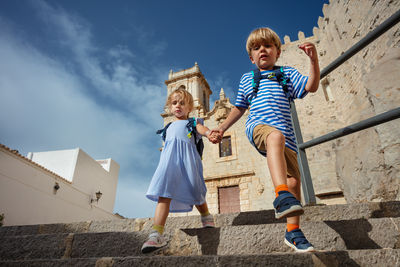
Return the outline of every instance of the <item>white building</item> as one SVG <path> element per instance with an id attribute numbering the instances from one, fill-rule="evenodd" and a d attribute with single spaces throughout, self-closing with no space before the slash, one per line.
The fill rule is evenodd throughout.
<path id="1" fill-rule="evenodd" d="M 119 169 L 119 165 L 111 159 L 95 160 L 79 148 L 67 150 L 28 153 L 27 157 L 22 156 L 18 152 L 0 144 L 0 214 L 4 214 L 3 225 L 18 225 L 73 222 L 89 220 L 104 220 L 117 219 L 122 217 L 113 213 Z"/>

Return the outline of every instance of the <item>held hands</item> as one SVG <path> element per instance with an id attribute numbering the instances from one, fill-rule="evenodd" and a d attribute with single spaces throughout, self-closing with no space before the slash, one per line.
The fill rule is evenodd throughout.
<path id="1" fill-rule="evenodd" d="M 312 62 L 314 62 L 318 61 L 318 56 L 316 48 L 314 44 L 309 42 L 307 42 L 300 45 L 299 46 L 300 49 L 304 51 L 307 56 L 309 57 Z"/>
<path id="2" fill-rule="evenodd" d="M 221 142 L 223 134 L 222 130 L 216 129 L 212 129 L 214 130 L 208 130 L 206 133 L 206 135 L 210 142 L 214 143 L 212 144 L 216 144 L 220 142 Z"/>

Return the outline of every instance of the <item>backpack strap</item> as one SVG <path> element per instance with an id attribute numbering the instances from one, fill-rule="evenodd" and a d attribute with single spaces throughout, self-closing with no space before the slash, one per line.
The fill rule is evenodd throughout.
<path id="1" fill-rule="evenodd" d="M 251 72 L 253 77 L 252 85 L 253 91 L 250 96 L 248 101 L 251 105 L 252 99 L 253 101 L 256 97 L 258 92 L 259 84 L 261 80 L 266 78 L 272 80 L 276 80 L 282 88 L 284 92 L 286 97 L 288 98 L 289 102 L 293 101 L 289 94 L 288 87 L 288 83 L 290 82 L 290 78 L 284 74 L 283 67 L 281 66 L 274 66 L 273 71 L 272 73 L 263 76 L 258 68 L 254 70 Z"/>
<path id="2" fill-rule="evenodd" d="M 262 78 L 260 70 L 257 68 L 252 71 L 251 71 L 253 78 L 252 83 L 252 87 L 253 91 L 248 100 L 251 105 L 252 101 L 252 100 L 256 98 L 258 92 L 259 84 Z"/>
<path id="3" fill-rule="evenodd" d="M 290 102 L 294 100 L 290 97 L 288 89 L 288 83 L 290 82 L 290 78 L 284 74 L 283 67 L 281 66 L 275 66 L 274 69 L 274 71 L 276 79 L 281 86 L 286 96 L 289 100 Z"/>
<path id="4" fill-rule="evenodd" d="M 192 138 L 192 133 L 196 139 L 196 122 L 197 124 L 195 117 L 194 119 L 193 117 L 188 119 L 188 122 L 186 126 L 188 130 L 188 138 Z"/>
<path id="5" fill-rule="evenodd" d="M 199 139 L 197 139 L 197 133 L 196 129 L 197 121 L 194 117 L 188 119 L 188 122 L 186 126 L 188 130 L 188 138 L 194 137 L 196 148 L 201 158 L 203 153 L 204 148 L 204 144 L 201 135 Z"/>
<path id="6" fill-rule="evenodd" d="M 171 124 L 173 122 L 169 122 L 164 128 L 157 130 L 157 132 L 156 133 L 160 135 L 161 135 L 163 141 L 165 141 L 166 137 L 166 132 L 168 128 Z"/>

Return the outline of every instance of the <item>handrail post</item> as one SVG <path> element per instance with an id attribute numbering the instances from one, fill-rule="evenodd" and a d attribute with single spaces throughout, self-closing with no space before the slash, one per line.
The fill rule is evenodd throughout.
<path id="1" fill-rule="evenodd" d="M 312 181 L 309 167 L 306 154 L 305 149 L 300 149 L 298 146 L 298 160 L 299 168 L 301 176 L 301 182 L 302 186 L 305 205 L 316 205 L 316 199 L 313 185 Z M 295 134 L 298 143 L 302 144 L 303 142 L 300 126 L 297 114 L 296 107 L 294 101 L 291 104 L 291 113 Z"/>

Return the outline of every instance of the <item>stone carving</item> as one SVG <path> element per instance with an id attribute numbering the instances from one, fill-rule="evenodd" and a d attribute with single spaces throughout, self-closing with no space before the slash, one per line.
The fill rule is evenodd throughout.
<path id="1" fill-rule="evenodd" d="M 257 191 L 258 195 L 261 195 L 264 191 L 265 189 L 263 183 L 259 183 L 257 186 Z"/>

